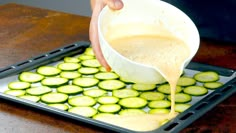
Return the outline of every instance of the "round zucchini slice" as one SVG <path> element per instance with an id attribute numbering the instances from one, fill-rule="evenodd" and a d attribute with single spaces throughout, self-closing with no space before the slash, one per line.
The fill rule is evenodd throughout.
<path id="1" fill-rule="evenodd" d="M 135 97 L 139 96 L 139 92 L 135 90 L 126 88 L 127 89 L 114 90 L 112 91 L 112 95 L 119 98 L 122 98 Z"/>
<path id="2" fill-rule="evenodd" d="M 114 116 L 116 114 L 108 113 L 99 113 L 95 115 L 94 114 L 93 119 L 99 119 L 105 117 Z"/>
<path id="3" fill-rule="evenodd" d="M 105 80 L 100 82 L 99 81 L 98 87 L 105 90 L 117 90 L 125 87 L 127 85 L 123 82 L 118 80 Z"/>
<path id="4" fill-rule="evenodd" d="M 102 96 L 98 98 L 97 101 L 98 103 L 103 104 L 114 104 L 118 102 L 119 100 L 119 98 L 112 96 Z"/>
<path id="5" fill-rule="evenodd" d="M 195 79 L 200 82 L 214 82 L 219 80 L 219 74 L 217 72 L 211 71 L 207 71 L 205 72 L 200 72 L 194 75 L 194 79 Z"/>
<path id="6" fill-rule="evenodd" d="M 38 96 L 24 95 L 18 97 L 24 99 L 34 102 L 38 102 L 40 99 L 40 97 Z"/>
<path id="7" fill-rule="evenodd" d="M 151 108 L 156 108 L 154 109 L 159 108 L 157 109 L 164 108 L 169 108 L 171 106 L 171 102 L 166 100 L 159 100 L 155 101 L 152 101 L 148 103 L 148 106 Z"/>
<path id="8" fill-rule="evenodd" d="M 81 65 L 77 63 L 64 62 L 64 63 L 57 64 L 59 65 L 57 66 L 60 70 L 67 71 L 74 71 L 81 67 Z"/>
<path id="9" fill-rule="evenodd" d="M 65 78 L 57 77 L 49 77 L 44 79 L 41 81 L 41 83 L 42 85 L 50 87 L 56 87 L 68 84 L 68 82 L 69 80 Z"/>
<path id="10" fill-rule="evenodd" d="M 57 92 L 66 94 L 70 95 L 77 94 L 83 92 L 83 88 L 80 87 L 75 85 L 63 85 L 65 86 L 61 86 L 57 88 Z"/>
<path id="11" fill-rule="evenodd" d="M 95 55 L 92 48 L 90 47 L 89 47 L 85 49 L 84 54 L 86 55 L 95 56 Z"/>
<path id="12" fill-rule="evenodd" d="M 84 66 L 89 67 L 100 67 L 101 65 L 97 59 L 91 59 L 87 60 L 84 60 L 80 63 Z"/>
<path id="13" fill-rule="evenodd" d="M 40 81 L 45 78 L 43 77 L 45 76 L 36 73 L 30 72 L 22 72 L 19 76 L 19 80 L 25 82 L 35 83 Z"/>
<path id="14" fill-rule="evenodd" d="M 156 88 L 156 84 L 140 84 L 136 83 L 132 85 L 132 87 L 134 90 L 141 91 L 150 91 L 155 89 Z"/>
<path id="15" fill-rule="evenodd" d="M 166 96 L 162 93 L 158 92 L 144 92 L 140 94 L 140 97 L 145 99 L 149 101 L 159 100 L 163 100 L 165 97 Z"/>
<path id="16" fill-rule="evenodd" d="M 69 98 L 68 103 L 72 106 L 94 106 L 96 104 L 96 100 L 91 97 L 87 96 L 77 96 L 75 97 Z"/>
<path id="17" fill-rule="evenodd" d="M 80 61 L 80 59 L 73 57 L 65 57 L 64 60 L 64 62 L 69 63 L 79 63 Z"/>
<path id="18" fill-rule="evenodd" d="M 69 109 L 68 112 L 73 113 L 86 117 L 92 117 L 97 114 L 97 110 L 91 107 L 73 107 Z"/>
<path id="19" fill-rule="evenodd" d="M 84 60 L 94 59 L 95 57 L 90 55 L 82 54 L 77 58 L 83 61 Z"/>
<path id="20" fill-rule="evenodd" d="M 100 80 L 114 80 L 119 78 L 119 77 L 116 73 L 112 72 L 101 72 L 96 74 L 95 73 L 94 77 Z"/>
<path id="21" fill-rule="evenodd" d="M 72 81 L 73 84 L 76 85 L 80 86 L 81 87 L 91 87 L 97 85 L 99 81 L 98 79 L 86 77 L 80 77 L 82 78 L 77 78 Z"/>
<path id="22" fill-rule="evenodd" d="M 38 73 L 45 76 L 54 76 L 58 75 L 61 71 L 61 70 L 55 67 L 51 66 L 42 66 L 37 69 L 37 73 Z"/>
<path id="23" fill-rule="evenodd" d="M 47 93 L 52 92 L 52 89 L 46 86 L 40 86 L 38 87 L 34 87 L 26 90 L 26 93 L 30 95 L 37 96 L 39 96 Z"/>
<path id="24" fill-rule="evenodd" d="M 16 96 L 20 96 L 25 95 L 26 91 L 25 93 L 25 90 L 8 90 L 4 91 L 4 93 L 9 95 Z"/>
<path id="25" fill-rule="evenodd" d="M 182 87 L 194 85 L 196 84 L 196 80 L 195 79 L 190 77 L 189 77 L 184 76 L 180 77 L 177 83 L 178 86 L 184 86 Z"/>
<path id="26" fill-rule="evenodd" d="M 68 105 L 64 104 L 56 103 L 58 104 L 48 104 L 48 106 L 53 107 L 58 109 L 63 110 L 65 111 L 69 109 Z"/>
<path id="27" fill-rule="evenodd" d="M 146 102 L 148 101 L 144 99 L 139 97 L 131 97 L 127 98 L 124 98 L 119 101 L 119 104 L 125 108 L 142 108 L 146 106 L 148 102 Z"/>
<path id="28" fill-rule="evenodd" d="M 27 82 L 17 81 L 13 81 L 15 82 L 11 82 L 8 84 L 8 88 L 10 89 L 17 90 L 24 90 L 28 88 L 30 88 L 31 84 Z"/>
<path id="29" fill-rule="evenodd" d="M 119 111 L 120 111 L 121 107 L 120 105 L 116 104 L 102 104 L 104 105 L 100 105 L 98 108 L 99 113 L 100 112 L 107 113 L 115 113 Z"/>
<path id="30" fill-rule="evenodd" d="M 156 89 L 160 92 L 166 94 L 170 94 L 171 93 L 171 89 L 169 84 L 164 84 L 162 85 L 161 85 Z M 176 92 L 174 93 L 178 93 L 182 91 L 182 88 L 180 86 L 176 86 Z"/>
<path id="31" fill-rule="evenodd" d="M 96 88 L 92 89 L 90 89 L 83 92 L 84 95 L 96 98 L 99 97 L 103 96 L 107 94 L 107 91 Z"/>
<path id="32" fill-rule="evenodd" d="M 176 112 L 180 112 L 180 113 L 185 111 L 186 110 L 190 107 L 191 107 L 191 104 L 187 104 L 181 103 L 183 104 L 175 104 L 175 108 L 174 106 Z"/>
<path id="33" fill-rule="evenodd" d="M 70 79 L 72 79 L 78 78 L 82 75 L 80 73 L 72 71 L 64 71 L 60 73 L 60 77 Z"/>
<path id="34" fill-rule="evenodd" d="M 67 101 L 68 97 L 68 95 L 61 93 L 48 93 L 41 96 L 41 101 L 45 103 L 51 104 L 56 103 L 62 103 Z"/>
<path id="35" fill-rule="evenodd" d="M 181 93 L 176 93 L 175 96 L 175 103 L 186 103 L 191 101 L 192 99 L 192 98 L 189 94 Z M 169 98 L 167 99 L 171 101 L 171 95 L 170 95 L 166 98 Z"/>
<path id="36" fill-rule="evenodd" d="M 216 89 L 221 87 L 222 85 L 223 87 L 223 83 L 219 82 L 209 82 L 205 83 L 202 85 L 208 89 Z"/>
<path id="37" fill-rule="evenodd" d="M 99 69 L 98 68 L 90 67 L 82 67 L 78 69 L 78 72 L 82 74 L 88 75 L 97 73 L 98 71 L 99 73 Z"/>
<path id="38" fill-rule="evenodd" d="M 183 89 L 184 93 L 195 96 L 200 96 L 204 95 L 208 93 L 208 91 L 205 87 L 201 86 L 190 86 L 186 87 L 184 90 Z"/>

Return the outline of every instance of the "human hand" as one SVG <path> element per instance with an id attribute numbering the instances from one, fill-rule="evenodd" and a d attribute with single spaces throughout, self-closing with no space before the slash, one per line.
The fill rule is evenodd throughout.
<path id="1" fill-rule="evenodd" d="M 108 5 L 108 7 L 112 9 L 117 10 L 121 9 L 123 6 L 123 2 L 120 0 L 91 0 L 91 7 L 93 12 L 92 15 L 90 23 L 89 34 L 90 39 L 94 53 L 95 53 L 96 57 L 102 66 L 106 68 L 107 71 L 110 71 L 111 69 L 107 62 L 106 61 L 101 51 L 101 50 L 98 37 L 98 27 L 97 22 L 98 24 L 98 18 L 99 14 L 103 8 L 104 6 Z"/>

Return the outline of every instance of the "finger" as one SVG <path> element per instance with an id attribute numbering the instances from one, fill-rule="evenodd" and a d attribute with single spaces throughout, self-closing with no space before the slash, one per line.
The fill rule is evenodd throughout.
<path id="1" fill-rule="evenodd" d="M 120 0 L 106 0 L 106 4 L 107 4 L 109 8 L 116 10 L 118 10 L 122 8 L 123 8 L 123 2 Z"/>
<path id="2" fill-rule="evenodd" d="M 96 57 L 102 66 L 105 67 L 107 71 L 110 71 L 111 69 L 110 67 L 104 58 L 103 53 L 102 55 L 101 49 L 99 44 L 98 33 L 97 23 L 98 21 L 98 16 L 103 7 L 103 5 L 96 5 L 94 8 L 92 16 L 90 23 L 89 36 L 90 34 L 90 42 L 91 40 L 93 50 L 96 56 Z"/>

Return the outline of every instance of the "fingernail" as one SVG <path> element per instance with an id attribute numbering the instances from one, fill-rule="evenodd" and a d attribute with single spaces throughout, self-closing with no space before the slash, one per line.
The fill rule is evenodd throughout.
<path id="1" fill-rule="evenodd" d="M 123 7 L 123 3 L 119 0 L 115 0 L 114 2 L 115 8 L 119 9 Z"/>

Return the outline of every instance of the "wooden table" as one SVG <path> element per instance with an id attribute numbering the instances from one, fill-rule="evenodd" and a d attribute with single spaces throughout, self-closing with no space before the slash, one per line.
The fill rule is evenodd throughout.
<path id="1" fill-rule="evenodd" d="M 88 41 L 88 31 L 90 18 L 42 9 L 13 4 L 9 4 L 0 6 L 0 68 L 3 68 L 7 66 L 30 58 L 35 56 L 52 50 L 67 44 L 82 40 Z M 0 133 L 64 133 L 69 132 L 73 133 L 84 132 L 89 133 L 106 132 L 100 128 L 67 119 L 43 112 L 38 110 L 23 106 L 0 99 Z M 232 96 L 220 104 L 193 123 L 181 132 L 185 132 L 194 133 L 198 132 L 221 133 L 236 133 L 236 94 L 233 94 Z M 199 62 L 224 67 L 234 69 L 236 70 L 236 44 L 220 42 L 202 39 L 199 51 L 193 60 Z"/>

